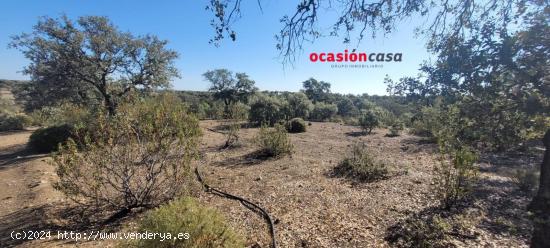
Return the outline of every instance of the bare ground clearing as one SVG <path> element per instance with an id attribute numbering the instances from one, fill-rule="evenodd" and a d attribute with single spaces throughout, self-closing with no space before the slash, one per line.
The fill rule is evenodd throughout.
<path id="1" fill-rule="evenodd" d="M 201 146 L 202 158 L 197 164 L 206 180 L 210 185 L 253 201 L 268 210 L 276 221 L 277 241 L 281 247 L 383 247 L 391 245 L 385 239 L 401 221 L 418 216 L 433 214 L 436 204 L 429 192 L 432 179 L 432 166 L 436 163 L 435 146 L 415 136 L 386 137 L 387 130 L 377 128 L 372 135 L 361 136 L 359 128 L 332 123 L 313 123 L 306 133 L 290 134 L 294 150 L 294 154 L 278 159 L 257 159 L 253 156 L 256 148 L 252 140 L 258 129 L 254 128 L 244 128 L 240 130 L 242 147 L 220 150 L 225 141 L 223 134 L 208 131 L 222 124 L 217 121 L 202 121 L 204 136 Z M 54 167 L 46 162 L 49 158 L 27 152 L 24 146 L 31 132 L 0 133 L 0 206 L 0 230 L 2 246 L 42 247 L 61 246 L 75 246 L 71 241 L 12 241 L 8 234 L 13 230 L 63 228 L 67 222 L 59 212 L 67 208 L 62 196 L 51 187 L 55 179 Z M 530 196 L 518 190 L 506 175 L 507 171 L 516 166 L 536 166 L 542 159 L 538 156 L 482 156 L 479 184 L 464 208 L 451 211 L 450 216 L 471 221 L 471 227 L 463 233 L 474 238 L 465 238 L 459 235 L 450 237 L 455 245 L 467 247 L 526 247 L 531 225 L 524 211 Z M 332 169 L 343 159 L 351 144 L 360 141 L 365 142 L 376 157 L 391 165 L 391 178 L 364 184 L 333 176 Z M 250 246 L 257 244 L 268 248 L 269 238 L 267 226 L 261 217 L 234 201 L 207 193 L 199 193 L 201 201 L 220 210 L 237 230 L 246 236 Z M 84 247 L 113 246 L 113 241 L 86 241 L 77 244 Z M 139 215 L 123 220 L 122 230 L 131 229 Z"/>

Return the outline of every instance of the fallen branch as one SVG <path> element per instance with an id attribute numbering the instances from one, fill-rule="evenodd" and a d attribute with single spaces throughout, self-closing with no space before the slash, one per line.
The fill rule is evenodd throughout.
<path id="1" fill-rule="evenodd" d="M 239 201 L 242 204 L 249 209 L 261 215 L 265 219 L 269 226 L 271 238 L 272 238 L 272 245 L 271 243 L 272 248 L 276 248 L 276 239 L 274 226 L 272 218 L 266 210 L 256 204 L 251 202 L 248 200 L 241 197 L 230 194 L 209 186 L 203 179 L 200 174 L 198 167 L 196 166 L 195 171 L 198 181 L 202 184 L 206 191 L 220 196 Z"/>

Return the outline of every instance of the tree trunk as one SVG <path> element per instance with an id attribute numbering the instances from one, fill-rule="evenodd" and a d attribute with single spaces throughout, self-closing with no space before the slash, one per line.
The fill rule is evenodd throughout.
<path id="1" fill-rule="evenodd" d="M 531 247 L 536 248 L 550 247 L 550 128 L 546 133 L 543 139 L 543 143 L 545 147 L 545 152 L 542 164 L 541 164 L 539 188 L 537 194 L 531 203 L 529 208 L 534 214 L 534 229 L 531 241 Z"/>

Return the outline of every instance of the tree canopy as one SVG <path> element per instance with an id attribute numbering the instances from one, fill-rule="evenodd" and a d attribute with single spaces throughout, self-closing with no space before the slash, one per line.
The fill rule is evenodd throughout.
<path id="1" fill-rule="evenodd" d="M 310 99 L 315 103 L 328 100 L 330 91 L 330 83 L 322 81 L 318 81 L 314 78 L 310 78 L 302 83 L 303 84 L 304 92 L 308 97 Z"/>
<path id="2" fill-rule="evenodd" d="M 257 89 L 255 86 L 255 81 L 251 80 L 246 73 L 234 73 L 226 69 L 217 69 L 208 71 L 203 74 L 204 78 L 211 83 L 209 91 L 213 92 L 215 98 L 223 101 L 227 110 L 230 105 L 238 101 L 247 102 L 250 95 L 254 93 Z"/>
<path id="3" fill-rule="evenodd" d="M 166 48 L 167 41 L 160 39 L 153 35 L 137 36 L 127 32 L 122 32 L 105 17 L 97 16 L 89 16 L 81 17 L 75 22 L 65 16 L 57 19 L 46 17 L 42 18 L 34 27 L 32 33 L 25 33 L 14 37 L 10 46 L 20 50 L 32 62 L 23 71 L 31 77 L 35 85 L 34 90 L 40 91 L 41 95 L 47 95 L 47 99 L 64 100 L 89 104 L 100 103 L 113 115 L 121 100 L 134 90 L 141 89 L 165 88 L 170 86 L 171 79 L 179 76 L 178 71 L 174 65 L 174 60 L 179 56 L 176 52 Z"/>

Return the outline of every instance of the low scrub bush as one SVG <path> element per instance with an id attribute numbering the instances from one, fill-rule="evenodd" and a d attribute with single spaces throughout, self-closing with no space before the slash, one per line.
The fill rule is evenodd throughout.
<path id="1" fill-rule="evenodd" d="M 294 118 L 287 122 L 286 127 L 287 131 L 290 133 L 297 133 L 306 132 L 306 124 L 304 120 L 300 118 Z"/>
<path id="2" fill-rule="evenodd" d="M 477 159 L 477 155 L 470 149 L 464 146 L 454 147 L 440 145 L 440 153 L 439 164 L 434 167 L 435 180 L 433 188 L 435 195 L 445 209 L 448 209 L 455 204 L 469 193 L 473 183 L 477 177 L 477 169 L 474 164 Z"/>
<path id="3" fill-rule="evenodd" d="M 156 97 L 141 100 L 131 104 L 120 104 L 114 117 L 102 114 L 96 115 L 96 124 L 83 139 L 81 145 L 70 139 L 53 158 L 59 180 L 54 186 L 77 203 L 105 211 L 95 211 L 99 213 L 115 211 L 122 214 L 130 212 L 133 208 L 157 206 L 185 192 L 188 188 L 191 174 L 190 167 L 191 161 L 197 156 L 197 147 L 201 133 L 197 119 L 187 111 L 184 105 L 180 103 L 176 97 L 169 95 L 161 95 Z"/>
<path id="4" fill-rule="evenodd" d="M 379 122 L 378 118 L 375 113 L 371 111 L 367 111 L 361 116 L 359 120 L 359 124 L 364 131 L 368 134 L 370 134 L 374 128 L 378 127 L 380 123 Z"/>
<path id="5" fill-rule="evenodd" d="M 274 128 L 271 129 L 264 125 L 260 129 L 259 133 L 256 138 L 256 140 L 260 147 L 260 151 L 263 155 L 273 157 L 279 157 L 292 152 L 293 147 L 290 141 L 290 139 L 284 126 L 277 123 Z"/>
<path id="6" fill-rule="evenodd" d="M 400 135 L 404 128 L 404 124 L 401 122 L 395 122 L 395 123 L 391 125 L 389 129 L 389 133 L 388 136 L 391 137 L 395 137 Z"/>
<path id="7" fill-rule="evenodd" d="M 2 113 L 0 113 L 0 131 L 18 130 L 22 130 L 26 127 L 30 125 L 32 122 L 31 118 L 24 114 Z"/>
<path id="8" fill-rule="evenodd" d="M 37 152 L 48 152 L 57 151 L 60 144 L 66 142 L 69 138 L 74 137 L 75 130 L 73 126 L 68 124 L 63 124 L 65 125 L 53 126 L 38 129 L 31 134 L 28 145 L 31 149 Z"/>
<path id="9" fill-rule="evenodd" d="M 363 182 L 370 182 L 386 178 L 388 175 L 388 170 L 385 164 L 380 161 L 378 161 L 370 155 L 366 148 L 366 144 L 355 144 L 352 146 L 351 153 L 345 158 L 344 158 L 334 170 L 335 174 L 339 176 L 343 176 Z"/>
<path id="10" fill-rule="evenodd" d="M 150 248 L 156 247 L 215 248 L 221 247 L 226 248 L 239 248 L 244 247 L 243 238 L 234 232 L 226 222 L 221 214 L 216 210 L 202 206 L 189 196 L 173 201 L 168 204 L 151 211 L 140 223 L 139 232 L 158 233 L 169 234 L 173 237 L 178 237 L 179 233 L 188 234 L 188 238 L 163 240 L 159 238 L 155 239 L 138 239 L 134 241 L 123 243 L 122 247 Z"/>
<path id="11" fill-rule="evenodd" d="M 263 95 L 259 95 L 252 103 L 250 107 L 249 117 L 249 121 L 257 125 L 265 124 L 271 126 L 280 121 L 280 120 L 284 120 L 283 112 L 285 104 L 279 98 Z"/>
<path id="12" fill-rule="evenodd" d="M 313 110 L 310 116 L 311 119 L 318 121 L 325 121 L 329 120 L 337 114 L 338 110 L 337 105 L 333 104 L 330 104 L 322 102 L 317 102 L 314 106 Z"/>
<path id="13" fill-rule="evenodd" d="M 33 111 L 30 115 L 35 125 L 46 126 L 57 126 L 65 124 L 69 124 L 74 125 L 82 122 L 86 122 L 90 115 L 90 113 L 87 109 L 74 104 L 68 103 L 64 103 L 57 106 L 47 106 L 37 110 Z"/>
<path id="14" fill-rule="evenodd" d="M 511 177 L 512 181 L 517 185 L 519 189 L 525 192 L 530 193 L 534 192 L 537 187 L 539 183 L 539 172 L 537 169 L 533 168 L 524 168 L 520 169 L 515 169 Z"/>
<path id="15" fill-rule="evenodd" d="M 441 112 L 438 107 L 423 107 L 420 113 L 413 117 L 411 122 L 411 126 L 409 130 L 410 133 L 416 135 L 428 137 L 434 137 L 437 130 L 439 130 L 441 125 L 439 117 L 441 116 Z"/>

